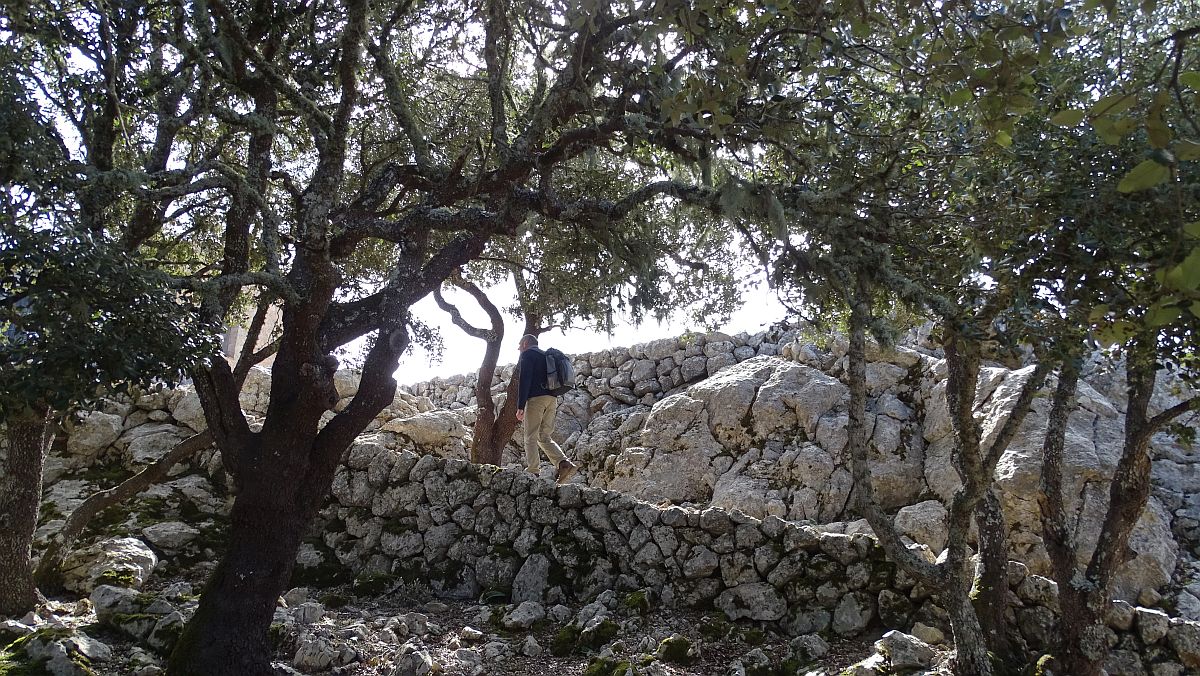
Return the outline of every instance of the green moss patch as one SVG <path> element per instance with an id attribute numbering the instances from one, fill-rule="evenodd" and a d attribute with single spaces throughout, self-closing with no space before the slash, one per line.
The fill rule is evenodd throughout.
<path id="1" fill-rule="evenodd" d="M 620 626 L 615 622 L 609 619 L 605 619 L 588 632 L 586 636 L 580 636 L 583 640 L 583 644 L 592 649 L 599 649 L 616 637 L 620 630 Z"/>
<path id="2" fill-rule="evenodd" d="M 598 658 L 591 660 L 583 672 L 581 676 L 624 676 L 631 671 L 631 666 L 630 662 L 623 660 L 620 661 L 606 658 Z"/>
<path id="3" fill-rule="evenodd" d="M 622 606 L 630 611 L 639 615 L 645 615 L 649 614 L 651 607 L 647 593 L 643 590 L 630 593 L 622 601 Z"/>
<path id="4" fill-rule="evenodd" d="M 658 649 L 658 654 L 663 661 L 674 664 L 685 665 L 689 665 L 695 663 L 698 659 L 698 655 L 692 651 L 692 642 L 681 636 L 674 636 L 663 640 Z"/>
<path id="5" fill-rule="evenodd" d="M 351 587 L 352 592 L 356 595 L 361 596 L 379 596 L 390 590 L 396 583 L 396 576 L 383 573 L 372 573 L 362 575 L 355 579 Z"/>
<path id="6" fill-rule="evenodd" d="M 706 615 L 701 621 L 699 625 L 698 630 L 702 636 L 710 640 L 719 640 L 724 638 L 729 633 L 730 625 L 723 615 L 717 615 Z"/>
<path id="7" fill-rule="evenodd" d="M 555 635 L 551 642 L 549 650 L 552 655 L 558 657 L 566 656 L 572 653 L 576 648 L 580 634 L 580 630 L 576 627 L 572 625 L 561 628 Z"/>
<path id="8" fill-rule="evenodd" d="M 97 579 L 97 585 L 106 585 L 127 588 L 134 588 L 137 583 L 135 575 L 130 571 L 126 570 L 122 571 L 114 570 L 110 569 L 103 572 Z"/>
<path id="9" fill-rule="evenodd" d="M 748 645 L 757 646 L 763 645 L 766 641 L 766 634 L 762 629 L 756 628 L 749 628 L 742 631 L 741 638 L 742 642 Z"/>

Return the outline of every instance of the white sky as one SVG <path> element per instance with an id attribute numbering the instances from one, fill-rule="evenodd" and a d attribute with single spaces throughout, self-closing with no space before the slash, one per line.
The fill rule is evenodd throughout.
<path id="1" fill-rule="evenodd" d="M 430 354 L 418 348 L 404 355 L 394 376 L 400 384 L 412 384 L 432 379 L 477 371 L 484 353 L 484 342 L 467 335 L 452 323 L 448 315 L 437 306 L 430 295 L 413 306 L 413 314 L 425 322 L 440 329 L 445 348 L 440 363 L 430 363 Z M 689 330 L 703 332 L 704 328 L 676 318 L 660 323 L 650 319 L 637 326 L 619 320 L 611 336 L 589 329 L 552 330 L 539 337 L 542 347 L 556 347 L 569 354 L 589 353 L 614 347 L 622 347 L 666 337 L 677 336 Z M 717 330 L 732 334 L 742 331 L 752 334 L 786 317 L 787 311 L 764 286 L 746 290 L 741 308 L 734 313 L 729 322 Z M 444 292 L 446 299 L 457 306 L 465 318 L 478 327 L 490 326 L 486 316 L 473 299 L 464 292 L 453 289 Z M 518 354 L 517 346 L 524 324 L 503 312 L 506 324 L 499 361 L 501 365 L 515 362 Z M 511 296 L 501 299 L 498 293 L 493 299 L 499 308 L 511 303 Z"/>

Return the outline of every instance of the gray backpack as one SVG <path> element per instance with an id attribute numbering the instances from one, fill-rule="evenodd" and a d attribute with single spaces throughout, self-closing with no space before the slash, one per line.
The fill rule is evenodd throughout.
<path id="1" fill-rule="evenodd" d="M 570 358 L 555 347 L 545 350 L 546 362 L 546 389 L 555 396 L 561 396 L 575 387 L 576 371 Z"/>

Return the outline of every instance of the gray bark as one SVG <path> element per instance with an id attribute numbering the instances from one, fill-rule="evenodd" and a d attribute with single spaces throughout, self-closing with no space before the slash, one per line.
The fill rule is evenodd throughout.
<path id="1" fill-rule="evenodd" d="M 33 536 L 36 528 L 40 507 L 43 464 L 52 438 L 49 411 L 28 409 L 21 414 L 10 417 L 6 422 L 5 429 L 8 447 L 0 475 L 0 615 L 19 616 L 33 609 L 40 599 L 34 580 L 31 557 Z"/>

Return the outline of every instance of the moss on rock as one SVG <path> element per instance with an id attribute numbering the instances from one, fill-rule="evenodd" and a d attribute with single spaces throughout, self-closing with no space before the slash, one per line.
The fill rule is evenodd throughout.
<path id="1" fill-rule="evenodd" d="M 659 645 L 658 654 L 664 662 L 681 665 L 689 665 L 697 662 L 698 656 L 692 649 L 692 643 L 687 638 L 676 635 L 663 640 Z"/>
<path id="2" fill-rule="evenodd" d="M 634 613 L 641 615 L 648 615 L 651 609 L 651 605 L 647 593 L 643 590 L 639 590 L 631 593 L 622 600 L 622 606 Z"/>
<path id="3" fill-rule="evenodd" d="M 631 662 L 624 660 L 617 660 L 606 658 L 596 658 L 591 660 L 583 672 L 581 676 L 624 676 L 632 670 Z"/>
<path id="4" fill-rule="evenodd" d="M 562 628 L 556 633 L 551 642 L 550 648 L 550 652 L 553 656 L 560 657 L 566 656 L 570 654 L 575 650 L 580 636 L 580 629 L 572 624 Z"/>
<path id="5" fill-rule="evenodd" d="M 126 570 L 119 570 L 109 569 L 99 575 L 96 582 L 97 586 L 104 585 L 127 588 L 135 588 L 137 585 L 136 577 L 132 571 Z"/>
<path id="6" fill-rule="evenodd" d="M 587 632 L 586 636 L 582 635 L 583 644 L 592 649 L 598 649 L 602 647 L 619 634 L 620 630 L 620 625 L 610 619 L 605 618 L 598 624 Z"/>

